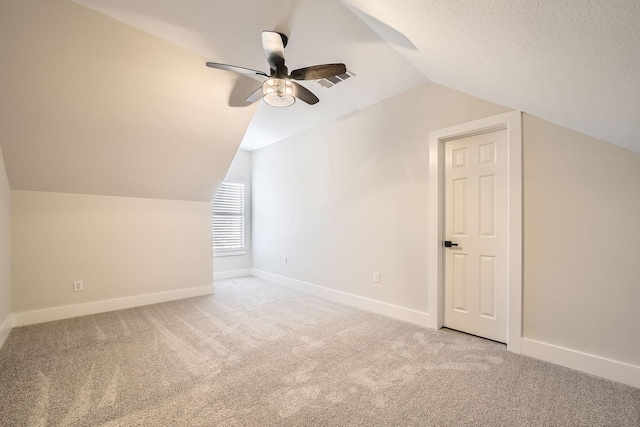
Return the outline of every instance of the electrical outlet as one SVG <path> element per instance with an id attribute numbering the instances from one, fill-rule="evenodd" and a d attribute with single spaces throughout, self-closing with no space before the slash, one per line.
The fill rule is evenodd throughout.
<path id="1" fill-rule="evenodd" d="M 74 281 L 73 284 L 73 291 L 75 292 L 79 292 L 83 291 L 83 281 L 79 280 L 81 281 Z"/>
<path id="2" fill-rule="evenodd" d="M 378 283 L 380 282 L 380 273 L 378 272 L 374 272 L 373 275 L 373 282 Z"/>
<path id="3" fill-rule="evenodd" d="M 288 260 L 287 257 L 284 257 L 283 260 L 283 264 L 286 265 L 288 264 Z"/>

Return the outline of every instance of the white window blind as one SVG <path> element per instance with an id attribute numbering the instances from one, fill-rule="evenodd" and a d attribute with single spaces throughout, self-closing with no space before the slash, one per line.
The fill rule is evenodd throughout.
<path id="1" fill-rule="evenodd" d="M 244 183 L 224 181 L 220 186 L 212 204 L 213 210 L 213 242 L 214 254 L 219 255 L 233 255 L 246 253 L 244 243 Z"/>

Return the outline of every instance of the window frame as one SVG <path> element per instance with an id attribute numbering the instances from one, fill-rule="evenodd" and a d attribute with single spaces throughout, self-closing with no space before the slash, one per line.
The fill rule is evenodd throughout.
<path id="1" fill-rule="evenodd" d="M 212 240 L 213 256 L 215 257 L 232 256 L 244 255 L 247 253 L 246 242 L 246 185 L 244 181 L 231 179 L 225 179 L 220 185 L 214 199 L 211 203 L 212 213 Z M 242 248 L 236 247 L 229 249 L 216 249 L 215 240 L 216 233 L 215 220 L 216 216 L 229 217 L 240 217 L 242 220 Z M 227 213 L 218 212 L 216 215 L 215 205 L 215 201 L 221 188 L 224 184 L 237 185 L 241 185 L 242 190 L 241 195 L 241 203 L 242 209 L 241 214 Z"/>

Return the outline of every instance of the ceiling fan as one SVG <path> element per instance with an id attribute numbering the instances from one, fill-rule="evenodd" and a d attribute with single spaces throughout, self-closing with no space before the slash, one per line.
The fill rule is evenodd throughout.
<path id="1" fill-rule="evenodd" d="M 285 64 L 284 53 L 288 40 L 286 35 L 273 31 L 262 31 L 262 43 L 270 70 L 269 74 L 259 71 L 236 66 L 210 62 L 205 63 L 209 67 L 235 72 L 250 77 L 262 83 L 262 86 L 255 90 L 245 101 L 254 102 L 261 98 L 269 105 L 280 107 L 291 106 L 297 98 L 310 105 L 318 103 L 319 99 L 310 91 L 293 80 L 314 80 L 336 76 L 346 73 L 346 66 L 341 63 L 310 66 L 294 70 L 289 74 Z"/>

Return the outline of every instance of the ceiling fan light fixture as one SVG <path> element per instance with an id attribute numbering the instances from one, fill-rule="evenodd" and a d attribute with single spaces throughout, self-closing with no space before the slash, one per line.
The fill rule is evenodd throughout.
<path id="1" fill-rule="evenodd" d="M 294 86 L 291 82 L 283 78 L 273 78 L 273 77 L 266 80 L 263 84 L 263 101 L 269 105 L 277 107 L 286 107 L 295 103 Z"/>

